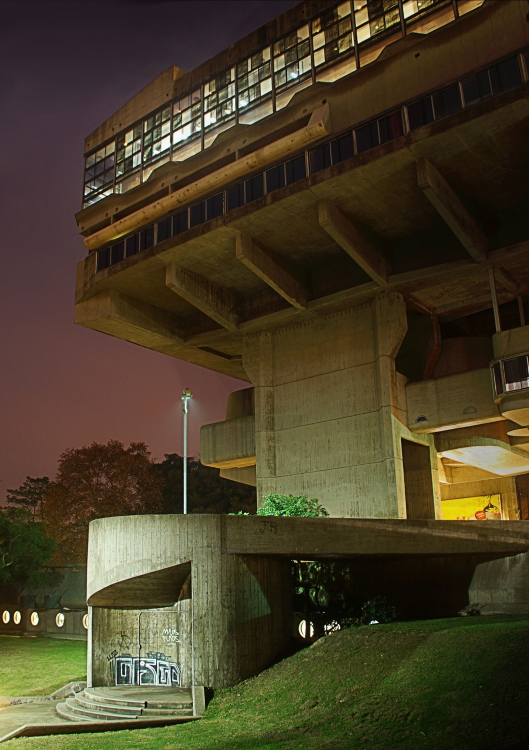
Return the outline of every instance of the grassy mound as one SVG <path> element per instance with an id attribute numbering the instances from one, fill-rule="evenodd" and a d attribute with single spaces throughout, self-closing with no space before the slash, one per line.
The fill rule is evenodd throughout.
<path id="1" fill-rule="evenodd" d="M 529 713 L 526 708 L 529 696 L 529 617 L 476 617 L 371 626 L 341 632 L 321 640 L 257 676 L 233 688 L 217 692 L 203 720 L 192 725 L 94 735 L 18 739 L 6 744 L 6 748 L 72 748 L 92 749 L 147 748 L 157 750 L 324 750 L 328 749 L 379 750 L 430 748 L 437 750 L 500 750 L 529 736 Z"/>
<path id="2" fill-rule="evenodd" d="M 40 638 L 25 638 L 1 635 L 0 640 L 0 696 L 23 696 L 48 695 L 70 681 L 86 679 L 86 642 Z"/>

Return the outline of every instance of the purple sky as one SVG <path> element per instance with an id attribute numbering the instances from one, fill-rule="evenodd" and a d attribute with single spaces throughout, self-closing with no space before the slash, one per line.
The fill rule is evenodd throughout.
<path id="1" fill-rule="evenodd" d="M 159 461 L 166 452 L 182 451 L 180 392 L 189 385 L 196 397 L 190 409 L 190 453 L 199 453 L 199 425 L 223 419 L 228 393 L 246 384 L 72 324 L 76 264 L 86 253 L 73 216 L 80 208 L 84 137 L 164 69 L 174 64 L 188 71 L 297 3 L 282 0 L 254 0 L 220 2 L 68 0 L 1 0 L 0 5 L 0 251 L 2 270 L 0 274 L 0 503 L 7 489 L 19 486 L 27 475 L 54 477 L 59 455 L 66 449 L 116 439 L 126 442 L 145 441 Z"/>

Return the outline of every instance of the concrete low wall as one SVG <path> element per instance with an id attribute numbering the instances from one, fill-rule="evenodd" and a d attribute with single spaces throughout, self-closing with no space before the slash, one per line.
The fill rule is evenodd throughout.
<path id="1" fill-rule="evenodd" d="M 529 614 L 529 552 L 497 559 L 477 565 L 469 589 L 469 599 L 471 605 L 477 605 L 482 614 L 498 614 L 502 613 L 515 614 Z"/>

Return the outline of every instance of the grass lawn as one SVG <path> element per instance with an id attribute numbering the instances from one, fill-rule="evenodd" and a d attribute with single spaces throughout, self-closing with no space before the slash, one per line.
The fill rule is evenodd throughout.
<path id="1" fill-rule="evenodd" d="M 70 681 L 86 679 L 86 642 L 40 638 L 25 638 L 0 635 L 0 696 L 19 696 L 48 695 Z"/>
<path id="2" fill-rule="evenodd" d="M 16 739 L 5 744 L 6 750 L 94 750 L 127 748 L 157 750 L 380 750 L 427 748 L 438 750 L 505 750 L 529 735 L 529 617 L 475 617 L 369 626 L 333 634 L 234 688 L 217 692 L 203 719 L 195 724 L 163 728 L 98 734 Z"/>

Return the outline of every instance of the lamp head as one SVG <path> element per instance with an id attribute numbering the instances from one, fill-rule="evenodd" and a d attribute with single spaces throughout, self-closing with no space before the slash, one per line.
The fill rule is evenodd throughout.
<path id="1" fill-rule="evenodd" d="M 189 388 L 185 388 L 182 393 L 181 397 L 182 403 L 182 408 L 184 413 L 187 414 L 188 407 L 188 403 L 189 399 L 191 399 L 193 395 Z"/>

